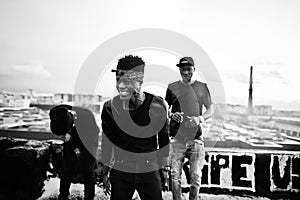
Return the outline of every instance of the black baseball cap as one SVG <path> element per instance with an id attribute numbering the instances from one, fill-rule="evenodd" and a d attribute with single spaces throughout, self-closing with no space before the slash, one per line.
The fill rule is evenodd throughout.
<path id="1" fill-rule="evenodd" d="M 177 67 L 190 66 L 194 66 L 194 62 L 192 58 L 193 57 L 184 57 L 180 59 L 178 64 L 177 65 L 176 63 Z"/>
<path id="2" fill-rule="evenodd" d="M 70 131 L 74 124 L 74 120 L 73 115 L 69 110 L 68 108 L 60 106 L 58 106 L 51 109 L 49 115 L 51 121 L 50 122 L 50 128 L 53 134 L 58 135 L 63 135 Z"/>

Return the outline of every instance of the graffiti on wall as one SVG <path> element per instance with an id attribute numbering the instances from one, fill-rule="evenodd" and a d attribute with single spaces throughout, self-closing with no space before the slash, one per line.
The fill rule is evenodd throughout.
<path id="1" fill-rule="evenodd" d="M 243 153 L 221 152 L 208 152 L 205 158 L 205 164 L 202 171 L 203 172 L 202 177 L 202 187 L 215 187 L 233 190 L 247 190 L 255 192 L 255 179 L 254 175 L 255 169 L 255 153 Z"/>
<path id="2" fill-rule="evenodd" d="M 288 191 L 299 192 L 300 190 L 300 168 L 299 170 L 300 162 L 300 158 L 299 154 L 295 155 L 272 154 L 271 157 L 270 169 L 271 181 L 270 190 L 271 192 L 276 191 Z"/>

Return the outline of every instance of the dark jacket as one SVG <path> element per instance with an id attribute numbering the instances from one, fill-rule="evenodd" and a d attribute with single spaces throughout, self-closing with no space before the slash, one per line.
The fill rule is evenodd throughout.
<path id="1" fill-rule="evenodd" d="M 55 106 L 55 107 L 50 110 L 50 116 L 52 111 L 58 108 L 65 108 L 69 110 L 75 111 L 74 120 L 74 126 L 69 133 L 71 137 L 70 141 L 64 143 L 64 146 L 67 146 L 73 149 L 78 148 L 83 151 L 87 151 L 95 157 L 97 152 L 98 144 L 99 132 L 99 128 L 97 125 L 95 118 L 93 114 L 90 110 L 84 108 L 78 107 L 73 107 L 69 105 L 62 104 L 62 105 Z"/>
<path id="2" fill-rule="evenodd" d="M 128 162 L 145 159 L 155 161 L 164 157 L 168 157 L 169 149 L 168 145 L 169 141 L 167 122 L 167 109 L 162 98 L 153 95 L 145 92 L 145 100 L 141 106 L 134 110 L 127 111 L 122 108 L 122 102 L 118 96 L 104 103 L 101 117 L 102 121 L 102 128 L 103 130 L 101 148 L 102 146 L 102 160 L 104 164 L 109 164 L 112 154 L 112 150 L 114 150 L 114 156 L 116 161 L 120 160 L 123 161 Z"/>

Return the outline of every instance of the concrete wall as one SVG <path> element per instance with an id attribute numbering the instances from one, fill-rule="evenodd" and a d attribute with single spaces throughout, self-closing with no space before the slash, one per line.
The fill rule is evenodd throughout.
<path id="1" fill-rule="evenodd" d="M 205 156 L 206 162 L 203 169 L 202 180 L 202 191 L 206 191 L 212 193 L 217 192 L 247 194 L 262 196 L 287 198 L 300 196 L 300 159 L 299 152 L 276 151 L 234 150 L 216 149 L 207 149 L 206 158 Z"/>
<path id="2" fill-rule="evenodd" d="M 201 192 L 214 193 L 218 194 L 222 193 L 242 195 L 247 194 L 254 196 L 263 196 L 277 198 L 297 199 L 300 195 L 300 159 L 299 152 L 255 150 L 251 150 L 212 148 L 206 148 L 206 162 L 202 172 L 202 183 Z M 42 194 L 43 181 L 46 179 L 46 171 L 49 170 L 49 161 L 54 166 L 53 171 L 59 175 L 61 171 L 61 144 L 48 141 L 40 141 L 0 138 L 0 199 L 25 199 L 23 200 L 35 199 Z M 74 177 L 74 182 L 80 182 L 80 177 Z"/>

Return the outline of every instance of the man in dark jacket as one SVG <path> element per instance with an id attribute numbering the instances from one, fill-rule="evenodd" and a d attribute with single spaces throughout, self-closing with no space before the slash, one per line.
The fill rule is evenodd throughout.
<path id="1" fill-rule="evenodd" d="M 103 179 L 105 188 L 109 191 L 109 186 L 107 181 L 107 177 L 112 158 L 114 158 L 114 164 L 110 172 L 111 192 L 111 200 L 131 200 L 136 189 L 142 200 L 162 200 L 161 182 L 158 170 L 166 164 L 169 150 L 168 146 L 169 140 L 167 126 L 167 109 L 162 98 L 141 90 L 144 74 L 144 68 L 145 64 L 143 60 L 136 56 L 129 55 L 119 60 L 117 66 L 117 70 L 113 70 L 116 74 L 118 95 L 104 104 L 101 117 L 103 133 L 102 136 L 102 160 L 104 164 L 104 175 Z"/>
<path id="2" fill-rule="evenodd" d="M 96 162 L 95 158 L 98 144 L 98 138 L 99 130 L 92 112 L 86 109 L 67 105 L 58 105 L 51 109 L 49 114 L 51 122 L 50 125 L 51 131 L 58 136 L 64 141 L 63 146 L 63 162 L 62 171 L 60 179 L 59 200 L 64 200 L 68 199 L 71 182 L 75 172 L 76 166 L 80 165 L 82 171 L 84 186 L 84 200 L 93 200 L 95 191 L 95 175 L 94 170 Z"/>

